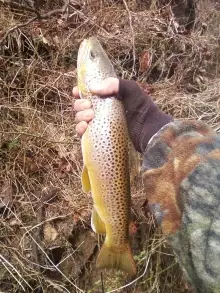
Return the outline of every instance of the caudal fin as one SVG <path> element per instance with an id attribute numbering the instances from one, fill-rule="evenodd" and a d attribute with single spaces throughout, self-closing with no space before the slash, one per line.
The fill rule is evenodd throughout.
<path id="1" fill-rule="evenodd" d="M 133 277 L 136 273 L 136 267 L 132 254 L 131 249 L 129 244 L 127 244 L 124 251 L 122 252 L 116 252 L 115 253 L 114 248 L 110 248 L 104 243 L 97 258 L 96 267 L 102 269 L 100 268 L 104 268 L 111 269 L 109 268 L 117 269 L 123 271 L 129 275 L 129 277 Z"/>

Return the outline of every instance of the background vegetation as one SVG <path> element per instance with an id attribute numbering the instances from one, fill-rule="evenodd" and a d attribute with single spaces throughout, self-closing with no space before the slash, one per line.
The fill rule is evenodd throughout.
<path id="1" fill-rule="evenodd" d="M 86 37 L 96 35 L 103 44 L 120 77 L 136 79 L 144 89 L 149 92 L 161 108 L 179 119 L 189 119 L 193 118 L 203 120 L 218 132 L 220 128 L 220 77 L 219 72 L 220 50 L 219 46 L 220 38 L 219 24 L 220 20 L 220 7 L 218 1 L 210 0 L 193 1 L 141 0 L 66 0 L 47 1 L 41 0 L 0 0 L 0 165 L 0 292 L 48 292 L 104 292 L 111 292 L 127 284 L 122 274 L 104 271 L 102 281 L 100 274 L 94 266 L 101 239 L 97 239 L 90 227 L 91 197 L 83 193 L 81 189 L 80 176 L 82 164 L 79 138 L 75 135 L 74 126 L 73 100 L 71 91 L 76 82 L 76 61 L 79 44 Z M 116 292 L 150 292 L 154 293 L 191 292 L 186 284 L 175 258 L 145 207 L 146 198 L 141 184 L 134 184 L 132 193 L 133 205 L 133 213 L 137 226 L 137 232 L 133 237 L 133 248 L 138 266 L 139 279 L 129 286 L 122 288 Z"/>

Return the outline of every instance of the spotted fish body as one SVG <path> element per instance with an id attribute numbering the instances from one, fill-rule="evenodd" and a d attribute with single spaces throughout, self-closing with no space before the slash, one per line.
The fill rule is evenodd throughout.
<path id="1" fill-rule="evenodd" d="M 91 223 L 93 230 L 97 233 L 106 235 L 105 240 L 98 257 L 97 262 L 97 268 L 114 268 L 119 269 L 125 272 L 130 276 L 135 275 L 136 269 L 129 242 L 130 195 L 129 161 L 128 154 L 128 135 L 126 122 L 122 103 L 114 97 L 107 97 L 103 98 L 91 95 L 89 88 L 102 82 L 106 77 L 116 77 L 113 67 L 105 52 L 96 38 L 92 37 L 83 41 L 79 49 L 77 64 L 78 85 L 81 98 L 87 98 L 91 100 L 95 114 L 94 118 L 89 124 L 87 129 L 82 138 L 82 148 L 84 167 L 82 175 L 82 184 L 84 192 L 89 192 L 91 189 L 94 205 L 92 215 Z"/>

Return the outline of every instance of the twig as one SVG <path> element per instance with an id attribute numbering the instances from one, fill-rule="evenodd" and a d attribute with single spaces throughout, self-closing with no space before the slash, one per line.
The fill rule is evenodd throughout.
<path id="1" fill-rule="evenodd" d="M 55 9 L 43 14 L 40 14 L 38 10 L 29 6 L 24 5 L 20 4 L 17 3 L 12 1 L 6 0 L 0 0 L 0 3 L 8 5 L 12 7 L 13 8 L 15 8 L 31 12 L 35 13 L 38 17 L 40 19 L 44 19 L 54 15 L 56 15 L 60 13 L 64 13 L 67 9 L 69 5 L 70 0 L 67 0 L 63 6 L 62 7 L 62 8 Z"/>
<path id="2" fill-rule="evenodd" d="M 1 262 L 2 264 L 13 278 L 17 281 L 17 282 L 22 288 L 24 292 L 25 290 L 25 289 L 22 284 L 16 277 L 12 272 L 5 264 L 2 260 Z"/>
<path id="3" fill-rule="evenodd" d="M 1 261 L 3 265 L 14 278 L 22 288 L 25 292 L 25 288 L 22 285 L 22 284 L 16 277 L 12 272 L 7 266 L 8 264 L 18 275 L 26 284 L 32 291 L 33 289 L 28 283 L 21 275 L 15 267 L 6 259 L 0 254 L 0 259 L 3 261 Z M 6 263 L 7 265 L 4 264 Z"/>
<path id="4" fill-rule="evenodd" d="M 70 0 L 67 0 L 63 6 L 62 8 L 59 8 L 48 12 L 41 15 L 40 16 L 41 19 L 45 19 L 50 17 L 61 13 L 61 14 L 65 13 L 69 5 Z"/>
<path id="5" fill-rule="evenodd" d="M 69 5 L 70 0 L 67 0 L 63 6 L 62 8 L 55 9 L 46 13 L 42 14 L 39 14 L 38 10 L 34 9 L 36 8 L 31 8 L 27 6 L 18 4 L 17 3 L 6 0 L 0 0 L 0 3 L 11 5 L 14 4 L 12 5 L 18 6 L 15 8 L 19 8 L 25 10 L 30 11 L 36 14 L 36 16 L 30 19 L 26 22 L 21 24 L 16 25 L 11 28 L 5 33 L 0 41 L 0 45 L 3 43 L 9 34 L 18 29 L 26 26 L 32 22 L 38 19 L 40 20 L 49 18 L 50 17 L 59 14 L 64 14 L 67 9 Z"/>
<path id="6" fill-rule="evenodd" d="M 64 277 L 66 281 L 67 281 L 74 287 L 76 291 L 75 291 L 76 293 L 81 292 L 79 293 L 84 293 L 86 292 L 81 289 L 70 280 L 58 267 L 58 266 L 54 264 L 52 260 L 51 260 L 47 254 L 39 244 L 29 232 L 28 233 L 29 237 L 35 242 L 38 247 L 45 256 L 46 258 L 55 269 Z M 18 221 L 21 225 L 22 224 L 21 220 L 18 217 L 16 213 L 15 213 L 10 209 L 9 209 L 10 211 Z M 26 231 L 28 230 L 24 227 L 26 230 Z"/>
<path id="7" fill-rule="evenodd" d="M 32 18 L 27 21 L 27 22 L 19 24 L 19 25 L 14 26 L 7 31 L 4 35 L 0 41 L 0 45 L 5 41 L 9 34 L 18 29 L 26 26 L 37 19 L 38 19 L 38 16 L 36 16 Z"/>
<path id="8" fill-rule="evenodd" d="M 136 57 L 135 50 L 135 36 L 133 27 L 132 22 L 131 12 L 130 11 L 127 4 L 126 0 L 123 0 L 124 5 L 128 13 L 129 21 L 129 23 L 132 35 L 132 39 L 133 55 L 133 62 L 132 69 L 131 78 L 132 76 L 132 75 L 136 75 L 135 68 Z"/>
<path id="9" fill-rule="evenodd" d="M 41 136 L 35 135 L 31 133 L 19 132 L 10 132 L 0 131 L 1 134 L 12 134 L 20 136 L 23 135 L 29 136 L 37 139 L 43 140 L 49 143 L 54 143 L 65 144 L 69 144 L 71 145 L 75 143 L 73 142 L 57 141 L 49 140 L 46 138 Z"/>
<path id="10" fill-rule="evenodd" d="M 33 230 L 45 224 L 46 223 L 59 219 L 63 219 L 68 217 L 69 216 L 73 214 L 71 213 L 67 213 L 69 214 L 63 215 L 55 216 L 42 221 L 34 226 L 32 227 L 24 233 L 20 241 L 21 243 L 25 235 L 30 233 Z M 39 240 L 38 238 L 37 236 L 37 240 Z"/>
<path id="11" fill-rule="evenodd" d="M 50 286 L 53 286 L 58 292 L 62 293 L 66 292 L 68 293 L 72 293 L 63 286 L 59 284 L 55 283 L 51 280 L 47 278 L 45 278 L 43 279 L 47 281 L 45 282 L 48 282 Z"/>
<path id="12" fill-rule="evenodd" d="M 38 10 L 36 10 L 36 9 L 29 6 L 23 5 L 13 1 L 7 0 L 0 0 L 0 2 L 1 4 L 11 6 L 9 7 L 21 10 L 24 10 L 30 12 L 32 12 L 38 15 L 40 15 Z"/>
<path id="13" fill-rule="evenodd" d="M 52 198 L 56 196 L 58 189 L 54 188 L 53 188 L 50 190 L 44 189 L 42 192 L 41 198 L 37 206 L 37 222 L 38 224 L 33 227 L 22 236 L 21 241 L 26 234 L 26 233 L 30 233 L 30 231 L 34 229 L 35 229 L 35 230 L 33 235 L 36 240 L 40 243 L 41 239 L 40 234 L 41 234 L 41 226 L 46 222 L 44 220 L 43 222 L 44 208 L 45 202 L 47 202 L 51 200 Z M 38 253 L 38 248 L 35 242 L 32 242 L 33 253 L 36 261 L 39 265 L 40 264 L 39 257 L 40 259 L 39 251 Z M 36 229 L 35 228 L 40 227 L 39 229 Z M 38 266 L 40 272 L 40 265 L 39 267 Z"/>
<path id="14" fill-rule="evenodd" d="M 104 288 L 104 284 L 102 271 L 100 275 L 102 288 L 102 293 L 105 293 Z"/>

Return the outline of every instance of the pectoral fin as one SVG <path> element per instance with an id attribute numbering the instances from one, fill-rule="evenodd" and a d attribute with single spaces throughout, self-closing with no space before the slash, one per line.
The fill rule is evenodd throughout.
<path id="1" fill-rule="evenodd" d="M 91 191 L 90 179 L 89 178 L 87 167 L 84 165 L 82 173 L 81 182 L 82 180 L 82 187 L 83 191 L 87 193 L 87 192 Z"/>
<path id="2" fill-rule="evenodd" d="M 96 209 L 95 208 L 94 206 L 92 210 L 91 224 L 92 228 L 95 233 L 101 234 L 105 234 L 106 232 L 105 224 L 104 223 L 100 217 Z"/>

